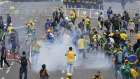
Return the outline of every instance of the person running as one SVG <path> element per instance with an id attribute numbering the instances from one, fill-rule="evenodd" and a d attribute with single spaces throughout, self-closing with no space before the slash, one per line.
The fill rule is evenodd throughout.
<path id="1" fill-rule="evenodd" d="M 21 64 L 19 75 L 19 79 L 22 79 L 23 72 L 25 74 L 24 79 L 27 79 L 27 70 L 28 72 L 27 68 L 29 67 L 27 67 L 29 63 L 30 69 L 31 71 L 31 64 L 30 60 L 26 57 L 26 52 L 24 50 L 22 53 L 22 56 L 16 61 Z"/>
<path id="2" fill-rule="evenodd" d="M 33 43 L 33 49 L 34 55 L 32 57 L 33 59 L 32 60 L 33 64 L 37 64 L 38 63 L 39 53 L 40 55 L 40 50 L 41 44 L 40 46 L 39 40 L 38 42 L 36 38 Z"/>
<path id="3" fill-rule="evenodd" d="M 13 31 L 12 31 L 9 36 L 9 41 L 11 42 L 12 46 L 11 50 L 14 55 L 14 57 L 12 58 L 16 59 L 16 54 L 15 56 L 16 52 L 15 53 L 17 46 L 17 37 L 15 32 Z"/>
<path id="4" fill-rule="evenodd" d="M 59 23 L 59 20 L 58 13 L 57 9 L 54 9 L 52 16 L 53 16 L 53 20 L 58 23 Z"/>
<path id="5" fill-rule="evenodd" d="M 115 79 L 117 79 L 117 77 L 119 74 L 120 72 L 120 78 L 122 78 L 121 67 L 122 64 L 124 60 L 124 55 L 122 49 L 121 51 L 119 44 L 117 47 L 117 51 L 115 52 L 114 57 L 112 63 L 112 65 L 113 67 L 115 62 Z"/>
<path id="6" fill-rule="evenodd" d="M 103 79 L 102 75 L 101 77 L 101 72 L 99 70 L 96 75 L 91 78 L 94 79 Z"/>
<path id="7" fill-rule="evenodd" d="M 138 65 L 140 68 L 140 48 L 139 46 L 136 50 L 135 54 L 138 59 L 139 64 Z"/>
<path id="8" fill-rule="evenodd" d="M 74 56 L 76 56 L 76 53 L 72 51 L 72 47 L 69 47 L 69 51 L 64 55 L 67 56 L 67 73 L 68 73 L 72 74 L 73 72 L 73 68 Z"/>
<path id="9" fill-rule="evenodd" d="M 85 47 L 84 42 L 85 44 L 85 39 L 81 34 L 81 38 L 78 40 L 77 44 L 79 49 L 79 53 L 82 54 L 82 59 L 85 59 L 85 50 L 84 52 Z"/>
<path id="10" fill-rule="evenodd" d="M 8 63 L 6 59 L 6 48 L 3 43 L 2 41 L 1 44 L 1 68 L 0 69 L 3 69 L 3 60 L 5 64 L 6 63 L 8 67 L 8 69 L 10 69 L 10 65 Z"/>
<path id="11" fill-rule="evenodd" d="M 99 35 L 97 31 L 94 32 L 95 35 L 93 36 L 94 42 L 94 46 L 96 49 L 96 55 L 98 51 L 98 48 L 100 45 L 101 36 Z"/>
<path id="12" fill-rule="evenodd" d="M 134 25 L 133 19 L 131 19 L 128 26 L 130 31 L 130 36 L 133 36 L 135 28 L 135 23 Z"/>
<path id="13" fill-rule="evenodd" d="M 50 73 L 49 73 L 47 69 L 46 71 L 46 65 L 44 63 L 42 66 L 42 69 L 37 72 L 36 77 L 38 77 L 40 79 L 49 79 Z"/>
<path id="14" fill-rule="evenodd" d="M 88 16 L 87 17 L 85 20 L 86 29 L 87 33 L 90 33 L 91 28 L 90 23 L 91 25 L 90 20 Z"/>
<path id="15" fill-rule="evenodd" d="M 124 32 L 121 34 L 120 33 L 121 40 L 123 44 L 124 45 L 126 41 L 127 37 L 126 31 L 122 31 Z"/>
<path id="16" fill-rule="evenodd" d="M 27 31 L 26 35 L 27 35 L 32 32 L 33 32 L 34 26 L 35 24 L 32 20 L 31 18 L 26 25 L 27 25 Z"/>
<path id="17" fill-rule="evenodd" d="M 62 17 L 63 21 L 64 19 L 64 13 L 62 9 L 62 7 L 60 7 L 59 10 L 59 23 Z"/>

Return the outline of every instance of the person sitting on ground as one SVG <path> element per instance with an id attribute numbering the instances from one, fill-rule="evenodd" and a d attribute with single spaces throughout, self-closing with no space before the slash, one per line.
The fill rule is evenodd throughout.
<path id="1" fill-rule="evenodd" d="M 44 63 L 42 66 L 42 69 L 38 71 L 38 74 L 37 72 L 36 77 L 38 77 L 40 79 L 49 79 L 50 74 L 46 69 L 46 65 Z"/>
<path id="2" fill-rule="evenodd" d="M 100 73 L 102 72 L 98 71 L 97 74 L 91 79 L 103 79 L 103 78 Z"/>

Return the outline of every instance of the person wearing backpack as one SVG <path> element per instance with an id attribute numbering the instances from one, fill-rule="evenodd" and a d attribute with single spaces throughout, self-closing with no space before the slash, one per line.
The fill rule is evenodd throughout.
<path id="1" fill-rule="evenodd" d="M 117 77 L 119 74 L 121 79 L 122 78 L 121 69 L 121 65 L 123 64 L 124 56 L 123 51 L 118 47 L 120 47 L 118 44 L 117 48 L 119 48 L 116 52 L 114 55 L 113 62 L 112 60 L 112 65 L 113 67 L 115 62 L 115 79 L 117 79 Z"/>
<path id="2" fill-rule="evenodd" d="M 24 73 L 25 74 L 24 79 L 27 79 L 27 67 L 29 63 L 30 69 L 31 71 L 31 63 L 29 59 L 27 58 L 26 57 L 26 52 L 24 50 L 22 53 L 22 56 L 16 61 L 21 64 L 19 75 L 19 79 L 22 79 L 22 74 Z"/>
<path id="3" fill-rule="evenodd" d="M 98 48 L 100 45 L 101 36 L 99 35 L 97 31 L 95 31 L 94 34 L 93 38 L 94 40 L 94 46 L 96 49 L 96 54 L 98 52 Z"/>
<path id="4" fill-rule="evenodd" d="M 40 79 L 49 79 L 50 74 L 46 69 L 46 65 L 44 63 L 42 66 L 42 69 L 37 72 L 36 77 L 38 77 Z"/>

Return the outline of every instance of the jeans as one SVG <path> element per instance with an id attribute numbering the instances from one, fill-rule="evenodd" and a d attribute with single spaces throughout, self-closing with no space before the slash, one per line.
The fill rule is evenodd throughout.
<path id="1" fill-rule="evenodd" d="M 128 25 L 129 22 L 127 21 L 125 21 L 125 25 L 124 29 L 127 29 Z"/>
<path id="2" fill-rule="evenodd" d="M 7 22 L 6 31 L 10 25 L 11 22 Z"/>
<path id="3" fill-rule="evenodd" d="M 84 49 L 79 49 L 79 53 L 82 54 L 83 58 L 82 56 L 82 59 L 85 59 L 85 53 Z"/>
<path id="4" fill-rule="evenodd" d="M 11 41 L 12 47 L 11 49 L 16 49 L 17 43 L 16 45 L 16 40 L 13 40 Z"/>
<path id="5" fill-rule="evenodd" d="M 32 55 L 32 62 L 33 64 L 37 64 L 38 62 L 39 55 L 40 53 L 36 51 L 32 51 L 35 53 Z"/>
<path id="6" fill-rule="evenodd" d="M 67 62 L 67 73 L 71 73 L 72 75 L 73 71 L 73 62 Z"/>
<path id="7" fill-rule="evenodd" d="M 3 68 L 3 60 L 5 64 L 6 63 L 9 68 L 10 66 L 7 61 L 6 59 L 6 55 L 4 59 L 2 55 L 1 58 L 1 68 Z"/>
<path id="8" fill-rule="evenodd" d="M 63 14 L 60 14 L 59 19 L 59 23 L 60 21 L 61 17 L 64 21 L 64 17 Z"/>
<path id="9" fill-rule="evenodd" d="M 20 77 L 19 75 L 20 79 L 22 79 L 22 74 L 24 73 L 25 74 L 24 79 L 27 79 L 27 67 L 20 67 L 20 74 L 19 72 Z"/>
<path id="10" fill-rule="evenodd" d="M 85 35 L 84 34 L 84 29 L 81 29 L 80 27 L 81 32 L 82 32 L 81 36 Z"/>
<path id="11" fill-rule="evenodd" d="M 118 69 L 120 73 L 120 79 L 122 79 L 121 68 L 121 64 L 116 64 L 115 62 L 115 79 L 117 79 L 118 73 Z"/>

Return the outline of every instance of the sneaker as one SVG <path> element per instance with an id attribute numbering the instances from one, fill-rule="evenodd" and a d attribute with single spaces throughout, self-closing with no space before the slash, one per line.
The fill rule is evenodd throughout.
<path id="1" fill-rule="evenodd" d="M 1 71 L 3 68 L 0 68 Z"/>
<path id="2" fill-rule="evenodd" d="M 7 69 L 9 70 L 11 67 L 10 65 Z"/>

